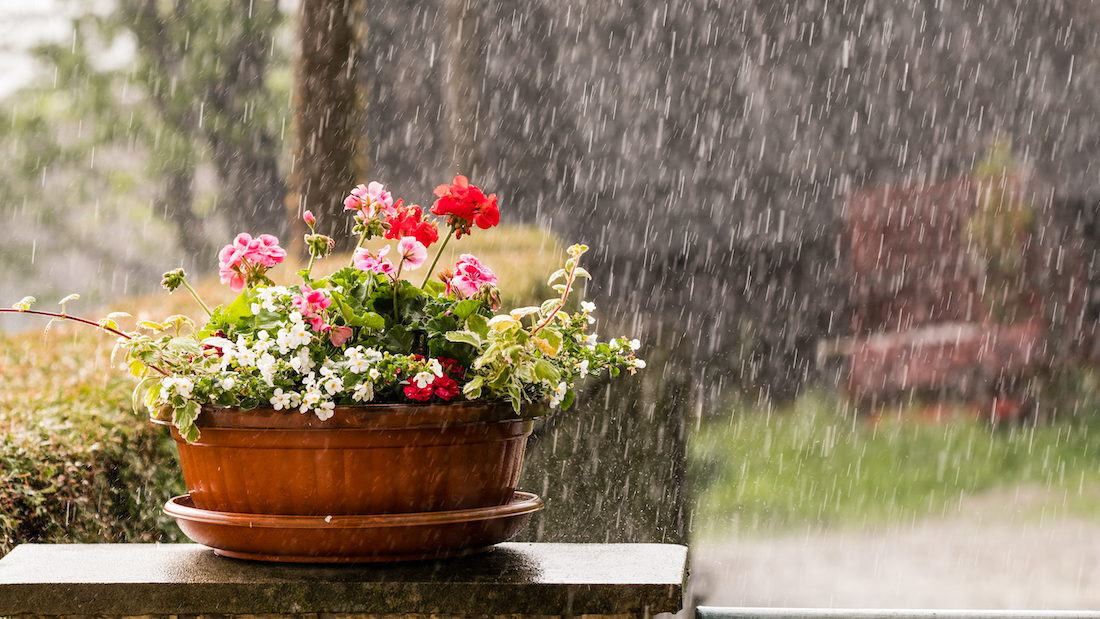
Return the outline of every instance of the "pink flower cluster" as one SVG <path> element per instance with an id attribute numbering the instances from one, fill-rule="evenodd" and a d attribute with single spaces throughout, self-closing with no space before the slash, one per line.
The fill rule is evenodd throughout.
<path id="1" fill-rule="evenodd" d="M 219 274 L 222 283 L 228 283 L 233 291 L 239 292 L 248 284 L 262 279 L 268 269 L 280 263 L 286 256 L 286 251 L 278 245 L 278 239 L 266 233 L 254 238 L 249 233 L 241 233 L 233 241 L 219 252 Z"/>
<path id="2" fill-rule="evenodd" d="M 453 277 L 449 280 L 449 290 L 454 289 L 460 297 L 470 298 L 477 294 L 483 286 L 494 286 L 498 285 L 498 279 L 492 271 L 471 254 L 462 254 L 455 268 Z"/>
<path id="3" fill-rule="evenodd" d="M 403 269 L 414 270 L 423 265 L 427 257 L 427 247 L 413 236 L 407 236 L 401 238 L 397 246 L 401 262 L 396 266 L 386 257 L 391 249 L 388 245 L 379 250 L 377 255 L 364 248 L 357 249 L 353 255 L 353 264 L 362 271 L 384 274 L 396 279 Z"/>
<path id="4" fill-rule="evenodd" d="M 301 313 L 306 322 L 310 323 L 314 331 L 320 332 L 325 325 L 323 311 L 332 304 L 332 300 L 325 295 L 323 291 L 315 290 L 303 283 L 300 287 L 302 294 L 292 296 L 292 304 Z"/>
<path id="5" fill-rule="evenodd" d="M 312 330 L 319 334 L 328 334 L 331 343 L 336 346 L 342 346 L 353 334 L 352 328 L 345 326 L 339 326 L 326 323 L 325 318 L 325 310 L 332 305 L 332 301 L 322 290 L 314 290 L 304 282 L 300 287 L 302 294 L 298 295 L 293 295 L 291 301 L 293 306 L 301 313 L 304 320 L 310 324 Z"/>
<path id="6" fill-rule="evenodd" d="M 393 205 L 394 201 L 391 193 L 387 191 L 380 182 L 372 182 L 367 185 L 361 184 L 354 188 L 344 200 L 345 210 L 360 211 L 356 216 L 366 220 L 374 217 L 379 210 L 389 216 L 394 215 Z"/>

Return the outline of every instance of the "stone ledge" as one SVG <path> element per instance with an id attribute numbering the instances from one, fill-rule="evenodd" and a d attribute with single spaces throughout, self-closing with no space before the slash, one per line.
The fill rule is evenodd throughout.
<path id="1" fill-rule="evenodd" d="M 220 557 L 204 546 L 189 544 L 108 544 L 20 545 L 0 561 L 0 616 L 82 616 L 309 615 L 317 619 L 349 619 L 346 615 L 523 616 L 642 615 L 680 611 L 686 574 L 687 547 L 668 544 L 566 544 L 504 543 L 481 555 L 446 560 L 382 565 L 304 565 L 249 562 Z"/>

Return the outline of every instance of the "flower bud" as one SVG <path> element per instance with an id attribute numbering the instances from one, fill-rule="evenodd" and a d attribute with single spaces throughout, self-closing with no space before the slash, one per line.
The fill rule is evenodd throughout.
<path id="1" fill-rule="evenodd" d="M 184 284 L 185 276 L 185 270 L 181 268 L 164 273 L 161 285 L 170 293 L 174 291 Z"/>
<path id="2" fill-rule="evenodd" d="M 318 234 L 310 234 L 305 236 L 305 241 L 309 249 L 310 255 L 316 258 L 320 258 L 328 255 L 335 246 L 335 241 L 331 238 L 327 236 Z"/>

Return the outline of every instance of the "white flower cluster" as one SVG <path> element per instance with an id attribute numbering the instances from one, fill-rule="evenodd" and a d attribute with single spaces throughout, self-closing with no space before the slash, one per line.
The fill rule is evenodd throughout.
<path id="1" fill-rule="evenodd" d="M 368 402 L 374 399 L 374 384 L 381 374 L 375 365 L 384 358 L 378 350 L 356 346 L 344 350 L 344 360 L 326 360 L 318 369 L 310 353 L 316 337 L 300 311 L 291 309 L 292 292 L 285 287 L 261 288 L 250 309 L 255 316 L 265 311 L 286 316 L 272 337 L 268 330 L 260 330 L 251 337 L 239 336 L 235 342 L 223 337 L 207 337 L 201 344 L 215 348 L 220 352 L 214 384 L 223 391 L 259 394 L 276 410 L 297 408 L 301 413 L 313 412 L 320 420 L 332 418 L 337 401 L 346 395 L 356 402 Z M 190 399 L 195 385 L 190 378 L 162 378 L 159 399 L 168 405 L 173 396 Z"/>
<path id="2" fill-rule="evenodd" d="M 173 395 L 177 395 L 186 400 L 191 398 L 194 386 L 194 382 L 190 378 L 174 377 L 166 377 L 161 380 L 161 391 L 163 399 Z"/>

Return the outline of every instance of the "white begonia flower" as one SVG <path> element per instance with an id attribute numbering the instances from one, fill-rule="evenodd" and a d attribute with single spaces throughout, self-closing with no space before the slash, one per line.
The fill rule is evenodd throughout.
<path id="1" fill-rule="evenodd" d="M 443 377 L 443 369 L 441 364 L 437 358 L 433 358 L 428 361 L 429 368 L 433 374 L 437 377 Z"/>
<path id="2" fill-rule="evenodd" d="M 368 372 L 368 376 L 373 380 L 377 380 L 381 375 L 380 371 L 376 368 L 372 368 Z"/>
<path id="3" fill-rule="evenodd" d="M 594 303 L 586 301 L 582 301 L 580 305 L 583 311 L 590 313 L 595 311 L 596 307 Z"/>
<path id="4" fill-rule="evenodd" d="M 313 337 L 305 323 L 299 321 L 291 324 L 288 330 L 288 334 L 286 340 L 286 344 L 290 350 L 297 349 L 308 344 L 312 341 Z"/>
<path id="5" fill-rule="evenodd" d="M 252 347 L 256 352 L 261 353 L 265 352 L 274 346 L 276 342 L 270 338 L 268 331 L 262 330 L 257 333 L 257 339 Z"/>
<path id="6" fill-rule="evenodd" d="M 177 379 L 174 377 L 166 377 L 160 380 L 161 387 L 160 398 L 166 401 L 176 389 L 176 383 Z"/>
<path id="7" fill-rule="evenodd" d="M 348 364 L 349 371 L 358 374 L 365 372 L 370 369 L 370 363 L 363 355 L 359 354 L 349 359 Z"/>
<path id="8" fill-rule="evenodd" d="M 566 394 L 567 388 L 566 383 L 561 382 L 554 388 L 551 397 L 550 406 L 552 408 L 558 407 Z"/>
<path id="9" fill-rule="evenodd" d="M 232 390 L 237 382 L 233 376 L 228 376 L 219 381 L 219 387 L 226 391 Z"/>
<path id="10" fill-rule="evenodd" d="M 237 341 L 233 356 L 237 363 L 243 367 L 249 367 L 255 364 L 258 354 L 249 348 L 246 341 L 243 336 L 239 336 Z"/>
<path id="11" fill-rule="evenodd" d="M 435 378 L 434 373 L 423 371 L 416 374 L 413 379 L 418 388 L 422 389 L 433 383 Z"/>
<path id="12" fill-rule="evenodd" d="M 288 293 L 288 289 L 284 286 L 271 286 L 273 287 L 260 288 L 257 293 L 258 303 L 252 303 L 252 311 L 254 315 L 259 313 L 257 306 L 261 309 L 273 312 L 277 312 L 279 307 L 276 301 Z"/>
<path id="13" fill-rule="evenodd" d="M 586 359 L 578 363 L 576 367 L 581 378 L 588 376 L 589 372 L 589 360 Z"/>
<path id="14" fill-rule="evenodd" d="M 290 330 L 285 327 L 279 330 L 276 337 L 276 343 L 279 348 L 280 354 L 287 354 L 290 350 Z"/>
<path id="15" fill-rule="evenodd" d="M 269 387 L 274 386 L 274 375 L 276 371 L 276 365 L 277 359 L 269 353 L 264 352 L 257 361 L 256 366 L 259 370 L 262 378 Z"/>
<path id="16" fill-rule="evenodd" d="M 369 382 L 363 382 L 355 385 L 352 396 L 353 400 L 364 402 L 373 400 L 374 395 L 373 384 Z"/>
<path id="17" fill-rule="evenodd" d="M 381 361 L 385 356 L 379 351 L 372 348 L 366 348 L 363 353 L 364 355 L 369 361 L 374 362 Z"/>
<path id="18" fill-rule="evenodd" d="M 292 392 L 286 393 L 285 394 L 281 388 L 276 388 L 273 395 L 270 399 L 270 403 L 275 410 L 288 409 L 295 406 L 294 402 L 296 394 Z"/>
<path id="19" fill-rule="evenodd" d="M 597 334 L 593 333 L 586 337 L 584 343 L 586 347 L 590 350 L 594 349 L 598 341 Z"/>
<path id="20" fill-rule="evenodd" d="M 632 366 L 637 369 L 644 369 L 646 366 L 646 362 L 642 359 L 633 359 Z"/>
<path id="21" fill-rule="evenodd" d="M 315 365 L 309 355 L 309 348 L 303 347 L 298 349 L 298 355 L 288 361 L 292 368 L 300 374 L 307 374 L 312 370 Z"/>
<path id="22" fill-rule="evenodd" d="M 326 421 L 334 415 L 335 404 L 330 401 L 322 401 L 314 408 L 314 412 L 320 421 Z"/>
<path id="23" fill-rule="evenodd" d="M 314 407 L 323 400 L 323 394 L 317 387 L 310 387 L 302 394 L 300 410 L 301 413 L 306 413 L 309 409 Z"/>
<path id="24" fill-rule="evenodd" d="M 333 374 L 324 379 L 321 384 L 328 393 L 330 395 L 334 395 L 343 389 L 343 382 L 339 376 Z"/>
<path id="25" fill-rule="evenodd" d="M 163 395 L 166 391 L 169 396 L 173 392 L 185 399 L 190 399 L 194 385 L 192 380 L 188 378 L 172 377 L 167 377 L 161 380 L 162 390 Z"/>
<path id="26" fill-rule="evenodd" d="M 635 351 L 639 349 L 641 344 L 639 339 L 634 339 L 630 340 L 629 344 L 630 350 Z"/>

